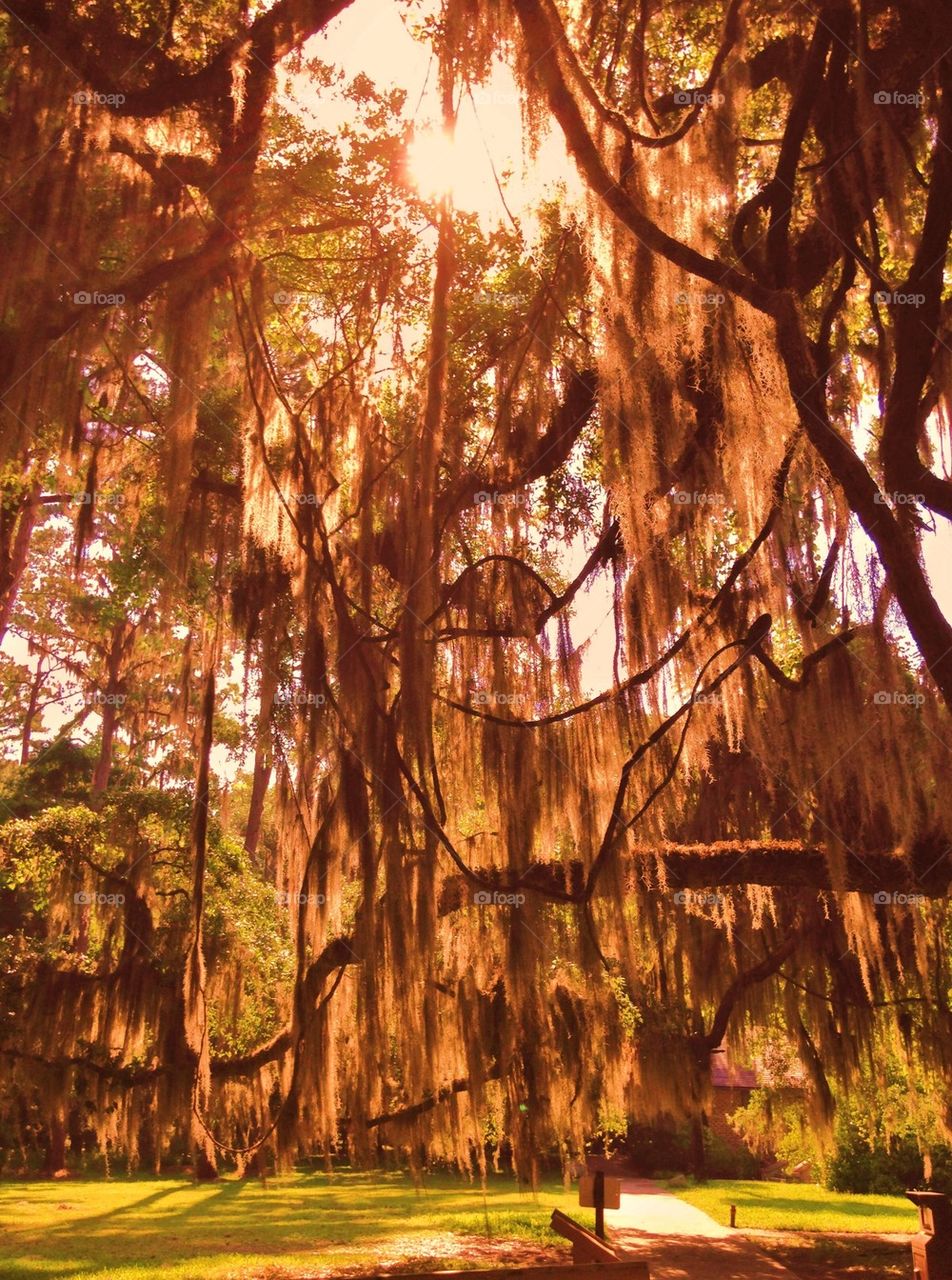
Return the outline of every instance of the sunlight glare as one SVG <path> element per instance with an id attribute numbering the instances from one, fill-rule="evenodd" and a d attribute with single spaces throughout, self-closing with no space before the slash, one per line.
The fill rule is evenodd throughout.
<path id="1" fill-rule="evenodd" d="M 422 196 L 433 199 L 454 198 L 465 181 L 467 167 L 463 150 L 450 134 L 441 128 L 418 133 L 410 144 L 408 152 L 409 170 L 414 185 Z"/>

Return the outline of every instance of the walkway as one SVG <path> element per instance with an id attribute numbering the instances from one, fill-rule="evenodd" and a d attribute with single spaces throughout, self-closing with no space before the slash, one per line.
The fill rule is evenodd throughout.
<path id="1" fill-rule="evenodd" d="M 796 1280 L 795 1274 L 764 1254 L 754 1243 L 737 1231 L 722 1226 L 701 1210 L 677 1198 L 654 1182 L 636 1179 L 623 1179 L 620 1210 L 606 1212 L 606 1225 L 614 1242 L 632 1256 L 649 1262 L 651 1280 Z"/>

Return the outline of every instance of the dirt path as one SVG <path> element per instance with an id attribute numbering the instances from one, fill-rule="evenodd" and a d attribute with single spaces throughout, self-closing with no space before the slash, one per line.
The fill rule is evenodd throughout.
<path id="1" fill-rule="evenodd" d="M 622 1182 L 621 1208 L 606 1212 L 606 1225 L 614 1242 L 634 1257 L 648 1261 L 652 1280 L 796 1280 L 795 1274 L 763 1252 L 756 1243 L 720 1224 L 701 1210 L 680 1200 L 654 1183 L 646 1180 L 627 1179 Z"/>

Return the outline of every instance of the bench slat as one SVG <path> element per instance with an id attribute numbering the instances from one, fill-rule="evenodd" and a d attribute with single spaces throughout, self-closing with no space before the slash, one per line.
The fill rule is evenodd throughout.
<path id="1" fill-rule="evenodd" d="M 550 1223 L 552 1230 L 569 1240 L 573 1246 L 573 1258 L 587 1263 L 597 1263 L 610 1264 L 618 1260 L 618 1254 L 615 1248 L 567 1215 L 557 1209 L 553 1211 Z"/>

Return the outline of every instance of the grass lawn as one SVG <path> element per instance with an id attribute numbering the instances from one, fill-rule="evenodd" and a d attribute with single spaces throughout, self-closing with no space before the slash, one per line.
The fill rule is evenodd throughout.
<path id="1" fill-rule="evenodd" d="M 576 1190 L 566 1192 L 559 1183 L 547 1183 L 535 1197 L 519 1190 L 511 1178 L 491 1177 L 488 1192 L 450 1176 L 428 1177 L 423 1191 L 416 1191 L 407 1175 L 342 1173 L 302 1173 L 268 1182 L 228 1180 L 201 1186 L 184 1179 L 134 1177 L 110 1181 L 0 1182 L 0 1275 L 6 1280 L 244 1280 L 326 1274 L 351 1266 L 369 1267 L 381 1261 L 417 1256 L 429 1258 L 431 1267 L 494 1265 L 486 1258 L 474 1260 L 473 1237 L 535 1241 L 538 1245 L 565 1244 L 547 1230 L 551 1209 L 558 1207 L 591 1225 L 591 1214 L 578 1210 Z M 454 1255 L 456 1234 L 470 1237 Z"/>
<path id="2" fill-rule="evenodd" d="M 857 1195 L 834 1192 L 809 1184 L 744 1181 L 713 1181 L 701 1186 L 671 1189 L 675 1195 L 703 1210 L 720 1223 L 729 1225 L 730 1204 L 737 1205 L 737 1227 L 773 1230 L 805 1230 L 819 1232 L 855 1232 L 866 1233 L 915 1232 L 918 1228 L 918 1211 L 905 1197 L 884 1195 Z"/>

